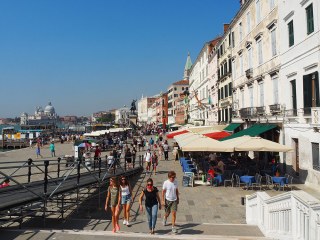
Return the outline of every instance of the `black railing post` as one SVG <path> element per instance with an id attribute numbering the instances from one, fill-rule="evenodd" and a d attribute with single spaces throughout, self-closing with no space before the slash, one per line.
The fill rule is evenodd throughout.
<path id="1" fill-rule="evenodd" d="M 132 167 L 135 168 L 135 162 L 136 158 L 135 160 L 136 156 L 135 153 L 132 157 Z"/>
<path id="2" fill-rule="evenodd" d="M 45 169 L 44 174 L 44 194 L 43 192 L 44 200 L 43 215 L 44 227 L 46 224 L 46 216 L 47 200 L 47 194 L 48 178 L 48 168 L 49 162 L 50 161 L 46 160 L 44 162 Z"/>
<path id="3" fill-rule="evenodd" d="M 126 173 L 127 169 L 127 164 L 125 156 L 124 158 L 124 170 Z"/>
<path id="4" fill-rule="evenodd" d="M 80 176 L 80 172 L 81 158 L 79 158 L 77 162 L 77 197 L 76 202 L 77 206 L 77 210 L 78 212 L 79 202 L 79 190 Z"/>
<path id="5" fill-rule="evenodd" d="M 102 162 L 101 158 L 99 158 L 98 163 L 98 167 L 99 171 L 98 172 L 99 179 L 100 181 L 101 173 L 101 166 Z"/>
<path id="6" fill-rule="evenodd" d="M 59 179 L 60 175 L 60 166 L 61 158 L 60 157 L 56 160 L 58 161 L 58 165 L 57 168 L 58 166 L 57 172 L 57 176 Z"/>
<path id="7" fill-rule="evenodd" d="M 31 179 L 31 174 L 32 176 L 31 169 L 31 165 L 33 161 L 30 157 L 28 160 L 28 183 L 30 183 Z"/>

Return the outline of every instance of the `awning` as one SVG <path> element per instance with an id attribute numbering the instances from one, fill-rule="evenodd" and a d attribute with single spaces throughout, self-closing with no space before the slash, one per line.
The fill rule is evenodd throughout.
<path id="1" fill-rule="evenodd" d="M 220 141 L 224 141 L 230 139 L 232 139 L 238 137 L 247 135 L 253 137 L 258 136 L 263 133 L 275 128 L 278 127 L 276 124 L 256 124 L 251 127 L 243 130 L 232 135 L 224 138 L 222 139 L 220 139 Z"/>
<path id="2" fill-rule="evenodd" d="M 203 134 L 204 136 L 217 140 L 219 140 L 223 138 L 227 137 L 231 135 L 230 133 L 223 131 L 217 131 L 219 132 L 214 132 Z"/>
<path id="3" fill-rule="evenodd" d="M 216 140 L 203 136 L 202 137 L 195 139 L 195 140 L 188 143 L 181 147 L 183 152 L 225 152 L 225 148 L 224 144 Z"/>
<path id="4" fill-rule="evenodd" d="M 232 132 L 242 124 L 240 123 L 233 123 L 229 124 L 225 129 L 224 127 L 224 131 L 227 131 Z"/>
<path id="5" fill-rule="evenodd" d="M 182 134 L 190 132 L 187 130 L 177 130 L 179 131 L 175 131 L 170 133 L 165 136 L 168 138 L 174 138 L 172 137 Z"/>

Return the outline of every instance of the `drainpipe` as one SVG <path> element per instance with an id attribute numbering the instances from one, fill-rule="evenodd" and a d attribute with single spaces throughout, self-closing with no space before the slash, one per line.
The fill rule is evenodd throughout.
<path id="1" fill-rule="evenodd" d="M 282 133 L 283 135 L 282 144 L 285 145 L 285 133 L 284 126 L 286 113 L 286 109 L 285 111 L 286 107 L 284 103 L 283 105 L 283 109 L 284 115 L 283 113 L 282 128 Z M 285 174 L 286 172 L 286 152 L 283 152 L 283 170 Z"/>

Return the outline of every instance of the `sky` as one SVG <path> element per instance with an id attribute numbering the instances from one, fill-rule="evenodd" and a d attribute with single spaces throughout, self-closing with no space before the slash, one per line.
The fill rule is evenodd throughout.
<path id="1" fill-rule="evenodd" d="M 238 0 L 73 0 L 0 0 L 0 118 L 20 116 L 21 112 L 34 113 L 36 105 L 45 107 L 50 100 L 60 116 L 68 115 L 87 116 L 94 112 L 117 108 L 130 104 L 133 99 L 140 99 L 142 95 L 151 96 L 166 91 L 171 84 L 182 79 L 188 51 L 194 63 L 204 43 L 223 33 L 223 24 L 231 21 L 240 7 Z"/>

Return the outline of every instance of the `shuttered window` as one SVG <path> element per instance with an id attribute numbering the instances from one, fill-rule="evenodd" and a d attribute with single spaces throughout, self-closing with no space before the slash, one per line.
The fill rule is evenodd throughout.
<path id="1" fill-rule="evenodd" d="M 289 47 L 293 46 L 294 44 L 294 31 L 293 20 L 289 22 L 288 25 L 288 31 L 289 43 Z"/>
<path id="2" fill-rule="evenodd" d="M 271 42 L 272 52 L 272 56 L 275 56 L 277 54 L 276 41 L 276 29 L 272 29 L 274 30 L 271 30 Z"/>
<path id="3" fill-rule="evenodd" d="M 310 4 L 306 9 L 307 26 L 307 34 L 309 34 L 313 32 L 314 32 L 314 24 L 313 9 L 313 4 Z"/>

